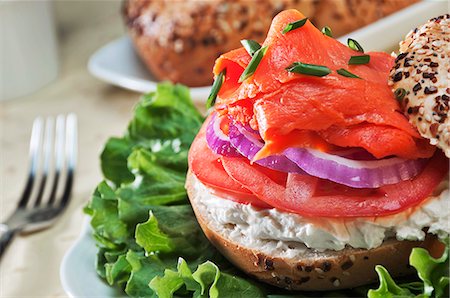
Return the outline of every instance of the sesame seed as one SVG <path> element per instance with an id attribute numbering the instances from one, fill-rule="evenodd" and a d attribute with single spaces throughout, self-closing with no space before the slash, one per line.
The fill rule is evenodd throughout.
<path id="1" fill-rule="evenodd" d="M 403 73 L 401 72 L 397 72 L 393 77 L 393 81 L 396 82 L 400 81 L 403 77 Z"/>
<path id="2" fill-rule="evenodd" d="M 300 279 L 300 283 L 304 283 L 310 280 L 310 277 L 303 277 Z"/>
<path id="3" fill-rule="evenodd" d="M 321 268 L 317 268 L 313 269 L 318 273 L 321 274 L 325 273 L 324 272 Z"/>
<path id="4" fill-rule="evenodd" d="M 435 68 L 433 67 L 437 67 L 440 65 L 436 62 L 431 62 L 430 65 L 430 67 Z"/>
<path id="5" fill-rule="evenodd" d="M 341 269 L 343 270 L 346 270 L 352 267 L 353 266 L 353 262 L 350 260 L 349 260 L 345 262 L 341 265 Z"/>
<path id="6" fill-rule="evenodd" d="M 404 58 L 409 54 L 407 53 L 400 53 L 395 60 L 395 62 L 398 62 Z"/>
<path id="7" fill-rule="evenodd" d="M 267 259 L 266 258 L 265 263 L 264 269 L 267 270 L 274 270 L 273 261 L 268 259 Z"/>
<path id="8" fill-rule="evenodd" d="M 337 279 L 333 282 L 333 284 L 335 287 L 339 287 L 340 285 L 340 281 L 341 280 Z"/>
<path id="9" fill-rule="evenodd" d="M 435 86 L 431 86 L 429 87 L 425 87 L 424 92 L 426 94 L 433 94 L 438 92 L 438 90 Z"/>
<path id="10" fill-rule="evenodd" d="M 416 92 L 422 89 L 421 85 L 422 84 L 418 83 L 413 87 L 413 91 Z"/>

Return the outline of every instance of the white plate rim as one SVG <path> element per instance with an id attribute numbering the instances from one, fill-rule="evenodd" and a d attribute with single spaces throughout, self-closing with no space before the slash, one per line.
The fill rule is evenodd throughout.
<path id="1" fill-rule="evenodd" d="M 90 225 L 91 218 L 87 215 L 84 215 L 82 224 L 81 231 L 78 237 L 63 257 L 60 267 L 59 274 L 61 284 L 66 294 L 71 298 L 86 297 L 86 291 L 76 288 L 73 282 L 70 278 L 70 273 L 73 269 L 72 264 L 75 260 L 77 254 L 82 253 L 83 245 L 93 247 L 98 250 L 92 237 L 92 229 Z M 89 271 L 93 277 L 95 273 L 95 280 L 91 280 L 89 281 L 95 284 L 97 293 L 89 294 L 88 297 L 127 297 L 119 294 L 118 290 L 113 287 L 108 285 L 105 281 L 98 276 L 95 270 L 95 264 L 93 261 L 92 264 L 88 264 L 89 268 L 85 268 L 86 264 L 80 263 L 78 268 L 90 270 Z"/>
<path id="2" fill-rule="evenodd" d="M 92 54 L 89 59 L 87 65 L 88 71 L 94 76 L 101 80 L 116 86 L 129 90 L 141 93 L 147 93 L 155 90 L 158 82 L 151 80 L 147 80 L 137 77 L 129 77 L 120 73 L 111 71 L 105 68 L 103 68 L 99 62 L 103 56 L 105 52 L 120 45 L 127 43 L 131 44 L 131 41 L 129 37 L 125 35 L 107 43 Z M 189 87 L 191 96 L 195 102 L 205 102 L 211 90 L 211 86 L 203 86 L 201 87 Z M 129 50 L 135 51 L 131 45 Z M 135 58 L 141 60 L 138 56 Z"/>

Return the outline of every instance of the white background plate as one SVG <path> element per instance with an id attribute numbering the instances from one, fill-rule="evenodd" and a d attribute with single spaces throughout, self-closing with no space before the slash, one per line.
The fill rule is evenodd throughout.
<path id="1" fill-rule="evenodd" d="M 132 42 L 128 36 L 124 36 L 109 43 L 101 48 L 90 57 L 88 64 L 88 68 L 91 74 L 100 79 L 111 84 L 142 93 L 153 92 L 156 88 L 157 81 L 147 69 L 134 50 Z M 389 50 L 397 48 L 398 42 L 413 28 L 423 23 L 430 18 L 448 12 L 448 5 L 447 1 L 424 1 L 418 3 L 354 32 L 340 38 L 341 42 L 346 43 L 347 38 L 350 37 L 356 40 L 362 45 L 365 50 Z M 205 103 L 209 94 L 210 86 L 203 87 L 194 87 L 190 88 L 192 97 L 196 103 Z"/>
<path id="2" fill-rule="evenodd" d="M 60 277 L 63 288 L 70 297 L 123 297 L 124 293 L 110 286 L 97 275 L 95 268 L 95 261 L 98 250 L 92 237 L 92 230 L 89 224 L 90 217 L 86 216 L 83 222 L 82 231 L 79 237 L 74 244 L 65 255 L 62 261 L 60 269 Z"/>
<path id="3" fill-rule="evenodd" d="M 131 40 L 128 36 L 124 36 L 109 43 L 101 48 L 90 57 L 88 64 L 88 69 L 91 74 L 104 81 L 123 88 L 142 93 L 150 92 L 156 90 L 157 81 L 151 73 L 147 69 L 135 51 Z M 190 88 L 191 95 L 195 102 L 205 102 L 210 92 L 210 86 Z"/>
<path id="4" fill-rule="evenodd" d="M 156 82 L 144 66 L 135 53 L 129 38 L 123 37 L 108 44 L 96 52 L 90 59 L 88 67 L 90 72 L 95 76 L 107 82 L 124 88 L 143 93 L 155 90 Z M 70 297 L 120 297 L 124 294 L 109 286 L 97 276 L 95 269 L 95 258 L 97 249 L 91 235 L 91 229 L 86 218 L 80 237 L 64 257 L 61 265 L 60 276 L 63 287 Z M 428 19 L 448 12 L 448 3 L 445 1 L 424 1 L 409 7 L 368 26 L 339 39 L 345 43 L 347 36 L 359 41 L 366 50 L 379 50 L 394 49 L 403 36 L 413 28 L 423 23 Z M 191 88 L 191 94 L 197 102 L 204 102 L 209 94 L 209 86 L 199 88 Z"/>

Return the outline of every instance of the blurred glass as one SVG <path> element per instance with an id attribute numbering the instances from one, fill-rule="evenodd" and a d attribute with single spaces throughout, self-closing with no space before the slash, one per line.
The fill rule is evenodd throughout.
<path id="1" fill-rule="evenodd" d="M 20 1 L 16 0 L 8 1 L 0 0 L 0 100 L 12 99 L 29 94 L 44 86 L 56 78 L 58 71 L 58 58 L 55 27 L 53 13 L 53 4 L 50 0 L 36 1 Z"/>

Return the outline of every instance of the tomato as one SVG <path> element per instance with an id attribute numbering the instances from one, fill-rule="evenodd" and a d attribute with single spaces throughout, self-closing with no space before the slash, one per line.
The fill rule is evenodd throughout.
<path id="1" fill-rule="evenodd" d="M 201 182 L 214 190 L 214 193 L 221 197 L 242 203 L 251 204 L 263 208 L 271 208 L 271 206 L 260 200 L 250 191 L 239 183 L 233 180 L 224 170 L 220 156 L 212 152 L 207 145 L 205 135 L 205 128 L 207 125 L 208 120 L 207 120 L 191 146 L 188 160 L 190 169 Z"/>
<path id="2" fill-rule="evenodd" d="M 382 216 L 396 213 L 420 203 L 425 199 L 429 197 L 448 172 L 448 162 L 445 156 L 440 151 L 432 157 L 421 174 L 410 180 L 382 187 L 378 189 L 357 189 L 337 184 L 333 182 L 302 174 L 289 174 L 285 186 L 276 183 L 266 174 L 256 169 L 251 165 L 239 159 L 222 157 L 222 164 L 226 172 L 235 180 L 252 192 L 259 198 L 275 208 L 307 216 L 336 217 L 363 217 Z"/>
<path id="3" fill-rule="evenodd" d="M 412 179 L 392 185 L 387 185 L 377 189 L 358 189 L 345 186 L 326 180 L 304 174 L 289 174 L 273 170 L 251 163 L 245 158 L 220 156 L 212 152 L 207 145 L 205 135 L 205 129 L 208 119 L 192 144 L 189 154 L 189 165 L 191 170 L 202 183 L 212 188 L 218 196 L 241 203 L 250 204 L 264 208 L 274 207 L 286 211 L 308 216 L 333 217 L 365 217 L 382 216 L 397 213 L 408 208 L 419 204 L 432 194 L 435 189 L 448 172 L 448 159 L 439 151 L 431 158 L 421 174 Z"/>

